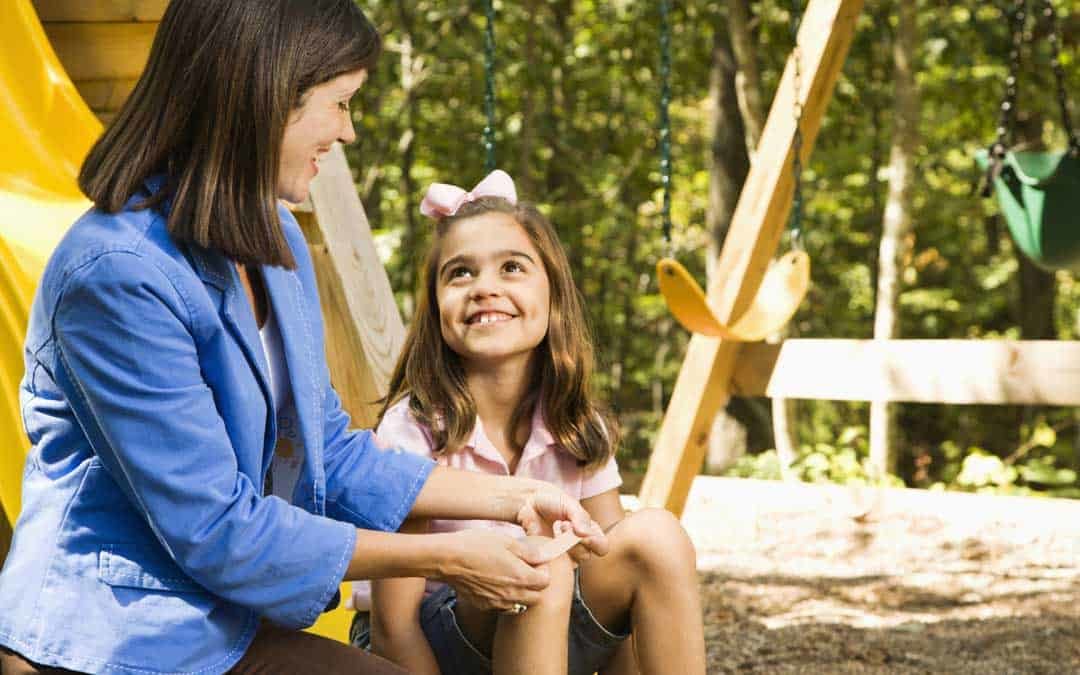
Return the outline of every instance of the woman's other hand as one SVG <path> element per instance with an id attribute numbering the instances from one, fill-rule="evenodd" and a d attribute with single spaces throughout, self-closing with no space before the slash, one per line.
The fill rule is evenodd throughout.
<path id="1" fill-rule="evenodd" d="M 545 565 L 533 566 L 527 561 L 537 559 L 535 546 L 527 540 L 517 540 L 507 535 L 488 529 L 473 529 L 431 536 L 445 537 L 450 551 L 437 578 L 449 584 L 472 605 L 480 609 L 506 612 L 512 610 L 515 604 L 534 605 L 540 600 L 540 592 L 549 584 L 549 574 Z"/>

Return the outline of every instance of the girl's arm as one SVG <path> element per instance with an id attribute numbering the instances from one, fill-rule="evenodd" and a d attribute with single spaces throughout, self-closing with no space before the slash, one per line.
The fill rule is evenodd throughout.
<path id="1" fill-rule="evenodd" d="M 411 673 L 418 675 L 440 675 L 439 667 L 420 624 L 420 611 L 426 583 L 423 578 L 411 577 L 376 580 L 372 582 L 372 599 L 371 626 L 372 650 L 377 654 L 394 662 Z M 403 533 L 426 533 L 428 524 L 426 520 L 408 520 L 402 528 Z"/>
<path id="2" fill-rule="evenodd" d="M 557 521 L 569 521 L 576 533 L 583 538 L 584 547 L 595 554 L 603 556 L 609 547 L 601 529 L 579 502 L 554 485 L 544 481 L 460 470 L 439 466 L 433 470 L 413 504 L 410 517 L 434 517 L 450 519 L 478 519 L 516 522 L 530 535 L 542 534 L 546 527 Z"/>
<path id="3" fill-rule="evenodd" d="M 625 517 L 625 511 L 622 506 L 617 488 L 612 489 L 582 500 L 581 505 L 587 511 L 594 521 L 598 523 L 601 529 L 606 532 Z"/>

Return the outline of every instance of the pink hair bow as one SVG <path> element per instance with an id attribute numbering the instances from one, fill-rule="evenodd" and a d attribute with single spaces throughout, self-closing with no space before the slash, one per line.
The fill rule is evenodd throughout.
<path id="1" fill-rule="evenodd" d="M 462 205 L 476 200 L 481 197 L 490 196 L 503 197 L 513 204 L 517 204 L 517 194 L 513 180 L 506 172 L 496 169 L 489 174 L 469 192 L 457 186 L 443 183 L 433 183 L 428 189 L 419 208 L 423 215 L 436 219 L 455 215 Z"/>

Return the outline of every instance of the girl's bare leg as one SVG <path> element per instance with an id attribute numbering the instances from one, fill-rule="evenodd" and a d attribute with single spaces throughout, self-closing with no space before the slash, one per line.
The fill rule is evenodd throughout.
<path id="1" fill-rule="evenodd" d="M 471 642 L 492 655 L 494 675 L 567 675 L 568 647 L 567 634 L 573 595 L 574 569 L 569 557 L 564 555 L 548 564 L 551 582 L 543 592 L 540 602 L 518 615 L 500 614 L 477 610 L 465 604 L 460 599 L 454 611 L 460 627 Z"/>
<path id="2" fill-rule="evenodd" d="M 696 570 L 696 555 L 692 544 L 677 519 L 666 510 L 648 509 L 629 515 L 607 533 L 611 549 L 607 556 L 595 558 L 582 565 L 580 582 L 584 599 L 596 618 L 606 627 L 617 629 L 630 617 L 638 669 L 645 675 L 668 673 L 702 675 L 706 672 L 703 620 Z M 627 668 L 626 660 L 617 657 L 615 667 Z M 634 670 L 608 670 L 604 672 L 634 673 Z"/>

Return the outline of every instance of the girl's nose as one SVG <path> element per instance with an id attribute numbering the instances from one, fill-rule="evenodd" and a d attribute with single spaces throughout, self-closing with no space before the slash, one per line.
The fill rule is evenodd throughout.
<path id="1" fill-rule="evenodd" d="M 501 291 L 497 282 L 490 275 L 480 274 L 473 283 L 470 294 L 474 298 L 479 298 L 495 296 L 499 295 Z"/>

